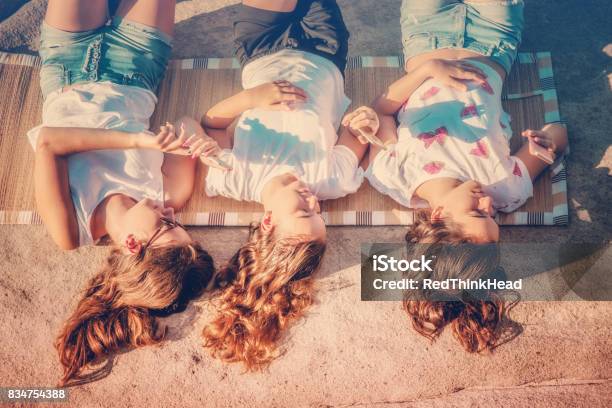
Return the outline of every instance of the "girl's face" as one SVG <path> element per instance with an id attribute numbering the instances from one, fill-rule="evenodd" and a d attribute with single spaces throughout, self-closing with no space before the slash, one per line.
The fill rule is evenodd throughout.
<path id="1" fill-rule="evenodd" d="M 450 218 L 454 223 L 459 225 L 472 242 L 477 243 L 499 242 L 499 227 L 492 217 L 495 215 L 492 198 L 483 193 L 480 183 L 473 180 L 469 180 L 455 187 L 444 199 L 440 204 L 440 207 L 432 212 L 432 217 Z"/>
<path id="2" fill-rule="evenodd" d="M 321 216 L 321 209 L 317 198 L 303 182 L 291 175 L 274 181 L 279 183 L 274 192 L 262 221 L 262 227 L 265 229 L 274 228 L 275 234 L 278 238 L 282 238 L 300 235 L 309 237 L 313 240 L 324 242 L 326 238 L 326 229 L 325 224 Z"/>
<path id="3" fill-rule="evenodd" d="M 166 208 L 159 202 L 146 198 L 138 202 L 125 213 L 122 222 L 123 235 L 126 237 L 132 235 L 141 241 L 147 242 L 159 228 L 163 227 L 162 217 L 174 220 L 175 218 L 173 208 Z M 164 230 L 157 236 L 152 244 L 156 246 L 170 244 L 180 245 L 189 243 L 193 241 L 187 231 L 179 227 Z"/>

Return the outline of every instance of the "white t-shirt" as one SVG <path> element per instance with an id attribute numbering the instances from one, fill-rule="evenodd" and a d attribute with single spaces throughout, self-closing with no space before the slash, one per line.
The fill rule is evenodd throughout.
<path id="1" fill-rule="evenodd" d="M 344 93 L 344 80 L 338 68 L 329 60 L 308 52 L 293 50 L 283 50 L 279 52 L 251 61 L 244 69 L 242 75 L 243 88 L 247 89 L 276 80 L 286 80 L 303 89 L 308 96 L 307 101 L 294 105 L 291 111 L 271 110 L 257 108 L 245 111 L 238 120 L 235 131 L 233 149 L 225 149 L 220 155 L 221 159 L 233 167 L 229 172 L 210 167 L 206 180 L 206 195 L 211 196 L 220 195 L 240 200 L 261 202 L 261 190 L 273 177 L 292 172 L 310 187 L 319 199 L 333 199 L 355 192 L 363 181 L 363 173 L 359 167 L 356 155 L 348 147 L 335 145 L 338 137 L 337 132 L 342 116 L 350 102 Z"/>
<path id="2" fill-rule="evenodd" d="M 366 171 L 366 175 L 372 186 L 382 193 L 388 195 L 404 206 L 414 208 L 426 206 L 426 202 L 413 196 L 415 190 L 426 181 L 436 178 L 455 178 L 462 181 L 475 180 L 482 184 L 484 192 L 492 197 L 494 209 L 506 212 L 512 212 L 523 204 L 532 194 L 533 186 L 528 172 L 523 162 L 517 157 L 510 155 L 509 140 L 512 135 L 508 116 L 503 110 L 501 103 L 502 80 L 497 72 L 484 63 L 469 61 L 484 71 L 487 76 L 487 84 L 481 86 L 475 82 L 468 83 L 468 92 L 462 92 L 444 85 L 433 79 L 425 81 L 411 96 L 398 113 L 398 143 L 390 146 L 388 150 L 380 152 Z"/>
<path id="3" fill-rule="evenodd" d="M 128 150 L 100 150 L 73 154 L 68 157 L 69 184 L 79 226 L 79 239 L 81 245 L 93 244 L 90 225 L 91 217 L 98 204 L 107 196 L 117 193 L 122 193 L 138 201 L 145 198 L 163 201 L 163 179 L 161 171 L 163 160 L 163 152 L 140 149 Z M 43 123 L 29 131 L 27 135 L 34 149 L 41 127 L 75 127 L 118 130 L 129 132 L 141 132 L 149 129 L 149 120 L 154 110 L 157 99 L 153 93 L 140 87 L 114 84 L 109 82 L 88 82 L 74 85 L 64 92 L 58 91 L 51 93 L 43 104 Z"/>

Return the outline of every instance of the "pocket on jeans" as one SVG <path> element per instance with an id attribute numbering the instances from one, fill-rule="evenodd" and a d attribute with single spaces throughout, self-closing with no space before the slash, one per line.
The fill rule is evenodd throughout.
<path id="1" fill-rule="evenodd" d="M 405 52 L 410 54 L 417 53 L 421 51 L 431 49 L 434 37 L 431 33 L 425 32 L 409 34 L 403 41 L 404 48 Z"/>

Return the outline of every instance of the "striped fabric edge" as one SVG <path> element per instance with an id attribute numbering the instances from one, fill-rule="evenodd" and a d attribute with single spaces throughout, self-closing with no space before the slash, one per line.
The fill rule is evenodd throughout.
<path id="1" fill-rule="evenodd" d="M 206 69 L 240 69 L 240 62 L 235 58 L 196 58 L 194 59 L 172 60 L 169 66 L 170 68 L 187 70 Z M 404 58 L 400 56 L 353 56 L 347 58 L 347 69 L 368 68 L 399 68 L 403 66 L 404 62 Z"/>
<path id="2" fill-rule="evenodd" d="M 9 53 L 0 51 L 0 64 L 10 65 L 33 66 L 31 67 L 40 66 L 40 58 L 36 55 L 21 54 Z"/>
<path id="3" fill-rule="evenodd" d="M 550 52 L 537 52 L 536 56 L 541 86 L 543 93 L 545 112 L 545 124 L 557 123 L 562 124 L 557 94 L 554 79 L 552 63 L 552 57 Z M 553 198 L 552 225 L 567 225 L 569 222 L 569 212 L 567 196 L 567 181 L 566 158 L 570 151 L 569 145 L 561 158 L 554 164 L 551 170 L 552 174 L 552 194 Z M 551 225 L 547 223 L 544 225 Z"/>
<path id="4" fill-rule="evenodd" d="M 29 225 L 42 224 L 42 220 L 36 211 L 24 210 L 25 211 L 13 210 L 2 210 L 0 213 L 0 225 Z"/>
<path id="5" fill-rule="evenodd" d="M 238 59 L 231 57 L 203 57 L 201 58 L 179 59 L 170 60 L 168 68 L 173 69 L 191 70 L 206 69 L 216 70 L 221 69 L 238 69 L 241 67 Z M 404 66 L 404 56 L 352 56 L 347 58 L 347 68 L 351 69 L 362 68 L 399 68 Z M 0 64 L 17 65 L 36 66 L 40 65 L 40 58 L 36 55 L 17 54 L 4 52 L 0 51 Z M 520 63 L 532 63 L 536 62 L 535 54 L 531 53 L 519 53 L 519 59 Z M 514 97 L 529 96 L 527 93 L 522 95 L 511 95 Z M 550 53 L 536 53 L 546 55 L 550 58 Z M 552 76 L 543 76 L 544 79 L 552 78 Z M 554 90 L 554 84 L 550 87 Z"/>
<path id="6" fill-rule="evenodd" d="M 320 214 L 328 226 L 387 226 L 398 225 L 400 226 L 413 224 L 413 210 L 404 210 L 380 211 L 345 211 L 332 214 L 324 211 Z M 181 223 L 191 226 L 226 227 L 242 227 L 247 226 L 262 219 L 263 212 L 240 213 L 234 212 L 199 212 L 197 213 L 181 213 L 177 214 L 177 218 Z"/>

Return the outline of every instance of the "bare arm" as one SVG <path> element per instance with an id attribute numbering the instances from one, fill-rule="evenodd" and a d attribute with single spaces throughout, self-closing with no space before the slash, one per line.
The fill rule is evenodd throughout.
<path id="1" fill-rule="evenodd" d="M 225 129 L 239 116 L 244 112 L 255 107 L 253 99 L 251 98 L 249 90 L 243 90 L 241 92 L 223 100 L 212 107 L 204 114 L 201 120 L 201 127 L 213 129 Z"/>
<path id="2" fill-rule="evenodd" d="M 260 107 L 268 109 L 279 110 L 289 109 L 288 104 L 298 101 L 304 101 L 307 97 L 305 91 L 287 81 L 281 80 L 263 84 L 256 87 L 244 90 L 218 103 L 208 110 L 203 116 L 201 120 L 202 127 L 206 129 L 226 129 L 245 111 L 253 108 Z"/>
<path id="3" fill-rule="evenodd" d="M 67 157 L 71 154 L 85 151 L 101 149 L 117 149 L 132 148 L 136 146 L 138 137 L 134 134 L 108 130 L 80 128 L 52 128 L 42 127 L 37 142 L 34 171 L 35 185 L 35 196 L 37 209 L 52 238 L 61 249 L 73 249 L 79 246 L 79 235 L 78 224 L 70 192 L 67 165 Z"/>
<path id="4" fill-rule="evenodd" d="M 377 135 L 380 140 L 386 145 L 397 143 L 398 139 L 397 132 L 397 124 L 394 116 L 390 115 L 385 115 L 379 114 L 380 126 Z M 366 169 L 368 164 L 373 162 L 375 158 L 382 149 L 381 147 L 371 144 L 367 161 L 364 165 Z"/>
<path id="5" fill-rule="evenodd" d="M 58 156 L 64 156 L 76 153 L 94 150 L 117 149 L 129 149 L 141 147 L 140 142 L 146 137 L 152 137 L 139 133 L 133 133 L 104 129 L 79 128 L 67 127 L 43 127 L 40 132 L 37 142 L 37 150 L 43 146 L 46 151 Z"/>
<path id="6" fill-rule="evenodd" d="M 409 72 L 401 78 L 391 84 L 383 94 L 376 98 L 373 104 L 376 111 L 379 115 L 394 115 L 418 88 L 424 82 L 431 78 L 435 78 L 443 84 L 463 91 L 467 90 L 467 86 L 464 81 L 484 81 L 486 77 L 480 69 L 462 60 L 441 60 L 437 59 L 428 61 Z"/>
<path id="7" fill-rule="evenodd" d="M 425 66 L 421 64 L 421 66 L 392 83 L 385 91 L 385 92 L 376 98 L 373 103 L 373 106 L 376 112 L 380 115 L 394 115 L 409 98 L 416 89 L 425 81 L 430 78 L 426 71 Z"/>
<path id="8" fill-rule="evenodd" d="M 80 152 L 109 149 L 152 148 L 161 149 L 167 147 L 165 135 L 160 143 L 160 138 L 144 133 L 131 133 L 102 129 L 76 128 L 43 127 L 40 132 L 36 146 L 34 171 L 35 197 L 37 209 L 52 238 L 61 249 L 72 249 L 78 247 L 79 241 L 78 224 L 70 192 L 67 162 L 68 156 Z"/>
<path id="9" fill-rule="evenodd" d="M 35 157 L 34 176 L 35 198 L 37 210 L 53 241 L 62 249 L 67 250 L 76 248 L 79 244 L 79 235 L 78 224 L 70 191 L 68 179 L 67 161 L 65 157 L 58 156 L 48 149 L 48 145 L 41 145 L 36 150 Z"/>
<path id="10" fill-rule="evenodd" d="M 376 134 L 379 126 L 379 120 L 377 114 L 372 108 L 366 106 L 362 106 L 347 114 L 342 120 L 342 127 L 340 131 L 338 140 L 336 144 L 348 147 L 356 156 L 359 162 L 361 162 L 368 148 L 368 141 L 363 136 L 362 132 L 369 134 Z"/>
<path id="11" fill-rule="evenodd" d="M 533 137 L 537 143 L 546 148 L 551 152 L 557 155 L 565 151 L 567 144 L 567 131 L 564 126 L 556 124 L 547 124 L 540 131 L 527 130 L 523 132 L 523 137 Z M 525 165 L 533 182 L 538 175 L 548 167 L 547 163 L 530 153 L 528 142 L 519 149 L 516 155 Z"/>
<path id="12" fill-rule="evenodd" d="M 338 140 L 336 144 L 345 146 L 349 148 L 356 156 L 359 163 L 362 160 L 369 146 L 360 142 L 357 137 L 352 134 L 348 127 L 342 126 L 340 131 Z"/>
<path id="13" fill-rule="evenodd" d="M 162 173 L 164 177 L 164 190 L 166 195 L 164 198 L 166 205 L 178 210 L 184 206 L 191 196 L 194 190 L 196 166 L 197 161 L 189 155 L 182 155 L 165 153 L 162 168 Z M 173 125 L 177 129 L 181 129 L 181 123 L 183 127 L 185 135 L 195 135 L 201 138 L 205 136 L 205 132 L 197 122 L 197 121 L 190 117 L 182 117 Z"/>

